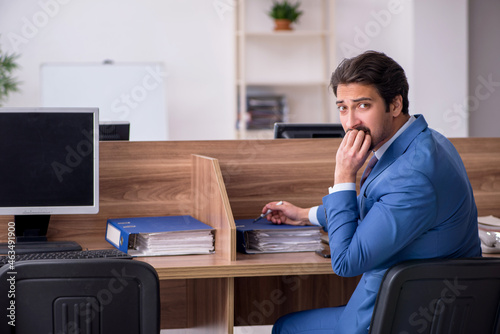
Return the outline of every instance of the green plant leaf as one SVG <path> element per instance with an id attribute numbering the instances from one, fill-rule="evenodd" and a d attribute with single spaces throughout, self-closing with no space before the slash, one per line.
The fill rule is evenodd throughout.
<path id="1" fill-rule="evenodd" d="M 0 48 L 0 105 L 7 100 L 9 94 L 19 91 L 19 87 L 20 83 L 13 75 L 14 71 L 20 67 L 16 62 L 20 55 L 13 54 L 9 54 L 3 53 Z"/>
<path id="2" fill-rule="evenodd" d="M 290 3 L 286 0 L 281 2 L 277 1 L 273 1 L 273 5 L 268 13 L 269 16 L 274 19 L 287 19 L 293 22 L 297 22 L 299 18 L 303 13 L 303 12 L 299 10 L 300 2 L 293 4 Z"/>

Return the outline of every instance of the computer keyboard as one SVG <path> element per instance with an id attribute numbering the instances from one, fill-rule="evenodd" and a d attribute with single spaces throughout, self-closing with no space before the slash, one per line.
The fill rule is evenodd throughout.
<path id="1" fill-rule="evenodd" d="M 39 260 L 52 259 L 87 259 L 110 258 L 132 259 L 132 256 L 117 249 L 101 249 L 97 250 L 92 250 L 70 251 L 46 252 L 36 253 L 16 254 L 14 262 L 23 261 Z M 8 263 L 12 263 L 12 259 L 7 256 L 3 255 L 0 258 L 0 266 Z"/>

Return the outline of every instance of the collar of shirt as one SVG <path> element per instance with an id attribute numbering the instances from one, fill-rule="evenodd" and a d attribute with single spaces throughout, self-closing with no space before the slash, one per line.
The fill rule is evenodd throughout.
<path id="1" fill-rule="evenodd" d="M 379 162 L 383 155 L 390 146 L 416 119 L 416 117 L 414 116 L 410 116 L 410 117 L 406 123 L 398 130 L 394 136 L 393 136 L 376 151 L 374 151 L 374 155 L 378 158 Z"/>

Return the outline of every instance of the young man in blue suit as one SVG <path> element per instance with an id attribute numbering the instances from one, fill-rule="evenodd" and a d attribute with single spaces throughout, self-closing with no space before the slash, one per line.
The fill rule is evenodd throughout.
<path id="1" fill-rule="evenodd" d="M 323 205 L 312 208 L 300 208 L 288 202 L 278 206 L 276 202 L 268 203 L 262 211 L 273 210 L 266 218 L 277 224 L 320 224 L 328 231 L 333 271 L 340 276 L 352 276 L 363 275 L 355 291 L 346 306 L 293 313 L 280 318 L 273 328 L 273 333 L 331 333 L 344 334 L 367 333 L 380 283 L 386 270 L 399 262 L 412 259 L 476 257 L 481 255 L 477 226 L 477 212 L 472 189 L 461 158 L 449 140 L 429 127 L 422 115 L 409 115 L 408 84 L 404 70 L 392 59 L 382 53 L 368 51 L 356 57 L 344 60 L 332 75 L 331 82 L 342 124 L 346 133 L 337 151 L 333 186 L 323 200 Z M 375 163 L 369 174 L 366 168 L 361 182 L 360 193 L 356 194 L 356 174 L 373 150 L 373 156 L 368 165 Z"/>

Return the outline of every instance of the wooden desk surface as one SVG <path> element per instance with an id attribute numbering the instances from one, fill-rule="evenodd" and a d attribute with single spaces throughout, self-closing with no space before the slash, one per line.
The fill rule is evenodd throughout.
<path id="1" fill-rule="evenodd" d="M 229 261 L 216 256 L 215 254 L 211 255 L 170 256 L 136 258 L 135 260 L 146 262 L 152 265 L 156 270 L 161 280 L 178 279 L 209 278 L 240 277 L 254 277 L 288 275 L 311 275 L 334 274 L 330 259 L 322 258 L 311 251 L 301 253 L 285 253 L 253 255 L 243 254 L 237 253 L 237 261 Z M 500 254 L 486 254 L 485 252 L 484 257 L 500 257 Z"/>
<path id="2" fill-rule="evenodd" d="M 180 279 L 203 278 L 244 277 L 270 276 L 287 275 L 308 275 L 333 274 L 330 260 L 321 257 L 312 252 L 295 253 L 257 254 L 254 255 L 242 254 L 237 254 L 237 261 L 231 261 L 223 259 L 215 254 L 211 255 L 201 255 L 152 257 L 138 258 L 136 260 L 143 261 L 153 265 L 158 273 L 160 279 Z"/>

